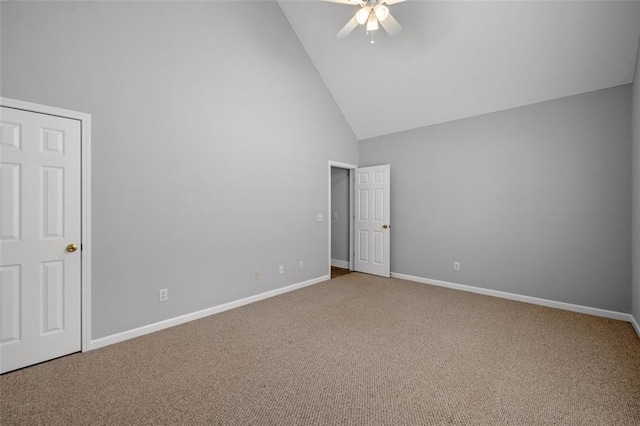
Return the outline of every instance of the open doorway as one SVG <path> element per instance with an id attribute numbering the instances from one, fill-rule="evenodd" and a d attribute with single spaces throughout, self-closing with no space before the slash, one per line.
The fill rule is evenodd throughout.
<path id="1" fill-rule="evenodd" d="M 352 245 L 352 220 L 353 216 L 352 193 L 352 171 L 357 166 L 329 161 L 329 266 L 331 279 L 347 274 L 353 269 L 352 258 L 353 254 Z"/>
<path id="2" fill-rule="evenodd" d="M 332 166 L 331 171 L 331 209 L 330 213 L 331 231 L 331 278 L 335 278 L 346 274 L 350 272 L 350 255 L 349 251 L 350 241 L 349 216 L 350 218 L 350 205 L 349 170 Z"/>
<path id="3" fill-rule="evenodd" d="M 328 242 L 328 273 L 331 277 L 332 266 L 348 271 L 356 271 L 384 277 L 390 277 L 390 242 L 391 238 L 390 209 L 391 190 L 390 181 L 390 165 L 379 165 L 363 167 L 329 161 L 328 170 Z M 332 169 L 345 169 L 348 174 L 348 194 L 344 196 L 344 190 L 333 191 L 334 187 L 341 187 L 344 177 L 343 173 Z M 339 248 L 348 237 L 347 257 L 343 255 L 344 251 Z M 345 218 L 345 209 L 339 207 L 345 200 L 349 208 Z M 348 223 L 348 228 L 345 232 L 345 223 Z M 331 176 L 336 176 L 335 182 Z M 346 219 L 341 223 L 340 218 Z"/>

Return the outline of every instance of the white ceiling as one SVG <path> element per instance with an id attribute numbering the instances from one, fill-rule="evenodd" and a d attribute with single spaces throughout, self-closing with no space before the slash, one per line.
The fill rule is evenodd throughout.
<path id="1" fill-rule="evenodd" d="M 640 33 L 640 2 L 594 1 L 542 2 L 439 2 L 409 1 L 391 6 L 391 12 L 405 29 L 393 39 L 381 30 L 375 33 L 375 44 L 370 44 L 363 27 L 359 27 L 346 39 L 338 39 L 334 36 L 359 7 L 325 2 L 279 1 L 281 7 L 358 139 L 363 139 L 600 89 L 632 82 Z"/>

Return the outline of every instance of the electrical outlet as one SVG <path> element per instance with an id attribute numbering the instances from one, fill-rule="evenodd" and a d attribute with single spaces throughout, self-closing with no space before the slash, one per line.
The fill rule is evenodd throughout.
<path id="1" fill-rule="evenodd" d="M 304 268 L 304 263 L 303 261 L 299 261 L 299 270 L 303 270 Z"/>
<path id="2" fill-rule="evenodd" d="M 160 302 L 164 302 L 168 301 L 168 289 L 160 289 L 158 293 L 158 301 Z"/>
<path id="3" fill-rule="evenodd" d="M 284 265 L 280 265 L 279 268 L 279 272 L 280 274 L 284 274 Z"/>
<path id="4" fill-rule="evenodd" d="M 258 270 L 256 270 L 255 273 L 255 280 L 260 280 L 261 276 L 261 272 Z"/>
<path id="5" fill-rule="evenodd" d="M 454 271 L 460 271 L 461 269 L 461 267 L 460 262 L 453 262 L 453 267 Z"/>

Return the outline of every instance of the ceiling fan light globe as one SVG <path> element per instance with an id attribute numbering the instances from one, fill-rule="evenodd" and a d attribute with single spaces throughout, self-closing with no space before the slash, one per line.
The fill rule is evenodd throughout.
<path id="1" fill-rule="evenodd" d="M 389 15 L 389 8 L 381 4 L 377 4 L 374 8 L 374 12 L 378 21 L 384 21 Z"/>
<path id="2" fill-rule="evenodd" d="M 355 17 L 358 24 L 362 25 L 366 23 L 368 18 L 369 18 L 370 12 L 370 8 L 368 7 L 363 7 L 356 13 Z"/>
<path id="3" fill-rule="evenodd" d="M 373 14 L 372 13 L 367 22 L 366 30 L 369 31 L 373 31 L 378 30 L 379 27 L 377 17 Z"/>

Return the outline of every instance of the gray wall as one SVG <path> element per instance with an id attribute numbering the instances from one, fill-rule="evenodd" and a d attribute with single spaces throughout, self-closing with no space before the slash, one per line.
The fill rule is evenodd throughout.
<path id="1" fill-rule="evenodd" d="M 630 120 L 631 86 L 627 85 L 362 141 L 359 145 L 359 166 L 391 163 L 393 229 L 391 243 L 391 266 L 393 272 L 623 312 L 630 312 L 631 230 L 631 124 Z M 454 261 L 461 261 L 461 271 L 455 272 L 451 266 Z"/>
<path id="2" fill-rule="evenodd" d="M 633 123 L 633 154 L 632 158 L 633 164 L 633 246 L 632 254 L 633 258 L 633 275 L 632 292 L 633 314 L 638 324 L 640 324 L 640 46 L 639 48 L 636 64 L 634 81 L 633 86 L 632 117 Z"/>
<path id="3" fill-rule="evenodd" d="M 331 169 L 331 186 L 332 190 L 331 195 L 331 258 L 336 260 L 349 261 L 349 200 L 349 170 L 333 167 Z"/>
<path id="4" fill-rule="evenodd" d="M 93 120 L 93 221 L 92 330 L 94 339 L 327 274 L 328 222 L 315 222 L 318 212 L 327 216 L 327 160 L 357 163 L 357 142 L 276 2 L 112 3 L 62 3 L 2 2 L 2 65 L 1 96 L 91 113 Z M 156 291 L 169 288 L 169 302 L 158 304 Z M 254 280 L 255 269 L 262 270 L 262 280 Z M 298 271 L 298 260 L 305 260 L 305 270 Z M 287 270 L 282 276 L 277 273 L 281 263 Z"/>

